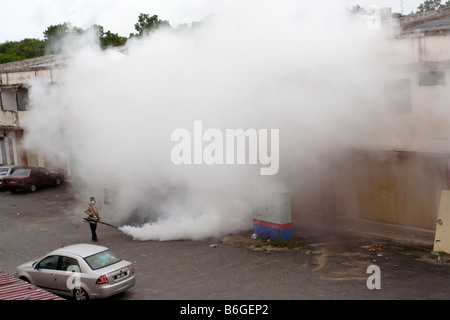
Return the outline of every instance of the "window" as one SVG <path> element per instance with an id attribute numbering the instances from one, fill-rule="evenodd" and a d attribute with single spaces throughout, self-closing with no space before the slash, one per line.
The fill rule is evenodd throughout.
<path id="1" fill-rule="evenodd" d="M 40 269 L 54 269 L 56 270 L 57 268 L 59 257 L 60 256 L 49 256 L 40 261 L 38 267 Z"/>
<path id="2" fill-rule="evenodd" d="M 13 140 L 14 139 L 9 138 L 6 140 L 8 140 L 9 152 L 10 159 L 9 163 L 13 164 L 15 163 L 14 158 Z"/>
<path id="3" fill-rule="evenodd" d="M 28 89 L 24 87 L 20 86 L 17 90 L 16 94 L 17 96 L 17 110 L 20 111 L 27 111 L 28 109 Z"/>
<path id="4" fill-rule="evenodd" d="M 1 92 L 1 97 L 3 110 L 8 111 L 17 111 L 16 88 L 2 88 L 0 94 Z"/>
<path id="5" fill-rule="evenodd" d="M 444 86 L 445 84 L 445 71 L 427 71 L 425 72 L 419 72 L 418 79 L 419 86 Z"/>
<path id="6" fill-rule="evenodd" d="M 110 250 L 106 250 L 106 251 L 101 252 L 85 258 L 85 260 L 91 268 L 93 270 L 99 269 L 113 264 L 118 262 L 122 260 L 114 253 Z"/>
<path id="7" fill-rule="evenodd" d="M 20 169 L 16 170 L 13 174 L 10 174 L 15 177 L 28 177 L 30 174 L 31 169 Z"/>
<path id="8" fill-rule="evenodd" d="M 9 86 L 7 87 L 2 87 L 0 91 L 0 104 L 3 110 L 8 111 L 27 111 L 29 106 L 28 99 L 28 88 L 21 86 Z"/>
<path id="9" fill-rule="evenodd" d="M 0 165 L 3 165 L 7 163 L 7 156 L 6 152 L 5 139 L 4 137 L 0 137 Z"/>
<path id="10" fill-rule="evenodd" d="M 77 270 L 79 273 L 80 269 L 80 268 L 77 260 L 74 258 L 63 256 L 62 255 L 60 270 L 65 271 L 70 271 Z"/>

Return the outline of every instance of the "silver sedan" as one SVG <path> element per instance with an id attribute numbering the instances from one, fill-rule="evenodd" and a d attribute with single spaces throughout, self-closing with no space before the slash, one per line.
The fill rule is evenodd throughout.
<path id="1" fill-rule="evenodd" d="M 67 296 L 72 296 L 77 300 L 84 300 L 108 297 L 122 292 L 132 288 L 135 284 L 135 274 L 134 265 L 130 262 L 122 259 L 110 249 L 104 246 L 89 244 L 76 244 L 57 249 L 49 253 L 37 261 L 31 261 L 23 264 L 17 267 L 15 276 L 23 280 L 31 283 L 56 294 Z"/>

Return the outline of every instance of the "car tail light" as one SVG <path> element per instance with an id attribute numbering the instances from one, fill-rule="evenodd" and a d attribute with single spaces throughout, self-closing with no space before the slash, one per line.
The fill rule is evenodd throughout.
<path id="1" fill-rule="evenodd" d="M 135 269 L 134 264 L 131 268 L 131 273 L 134 274 L 135 273 Z"/>
<path id="2" fill-rule="evenodd" d="M 109 283 L 109 281 L 107 277 L 105 276 L 107 275 L 103 275 L 101 276 L 97 279 L 96 284 L 105 284 Z"/>

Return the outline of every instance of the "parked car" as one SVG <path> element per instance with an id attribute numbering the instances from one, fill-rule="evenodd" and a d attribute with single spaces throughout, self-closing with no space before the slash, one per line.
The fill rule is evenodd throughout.
<path id="1" fill-rule="evenodd" d="M 14 171 L 11 175 L 6 177 L 3 179 L 2 188 L 9 190 L 13 192 L 20 190 L 28 190 L 32 192 L 36 191 L 37 188 L 54 185 L 59 185 L 64 182 L 64 178 L 62 174 L 57 172 L 50 171 L 47 169 L 40 167 L 34 167 L 32 168 L 21 168 Z"/>
<path id="2" fill-rule="evenodd" d="M 19 168 L 23 168 L 23 166 L 15 165 L 4 165 L 0 166 L 0 190 L 2 187 L 2 182 L 4 178 L 12 174 L 13 172 Z"/>
<path id="3" fill-rule="evenodd" d="M 122 259 L 110 249 L 103 246 L 91 244 L 74 244 L 54 250 L 37 261 L 31 261 L 18 266 L 16 270 L 15 276 L 23 280 L 42 288 L 59 295 L 66 296 L 72 296 L 77 300 L 85 300 L 109 297 L 125 291 L 133 287 L 136 279 L 134 265 L 130 262 Z"/>

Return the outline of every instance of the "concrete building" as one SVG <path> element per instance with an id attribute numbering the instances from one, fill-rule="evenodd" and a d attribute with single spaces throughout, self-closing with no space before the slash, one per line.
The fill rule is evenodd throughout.
<path id="1" fill-rule="evenodd" d="M 0 64 L 0 164 L 6 165 L 10 164 L 14 164 L 36 166 L 48 166 L 43 155 L 29 152 L 22 147 L 21 143 L 24 132 L 23 124 L 23 120 L 30 107 L 28 103 L 28 89 L 32 81 L 37 79 L 51 83 L 56 82 L 60 77 L 64 69 L 63 62 L 60 57 L 53 55 L 48 55 L 40 57 L 10 63 Z"/>

